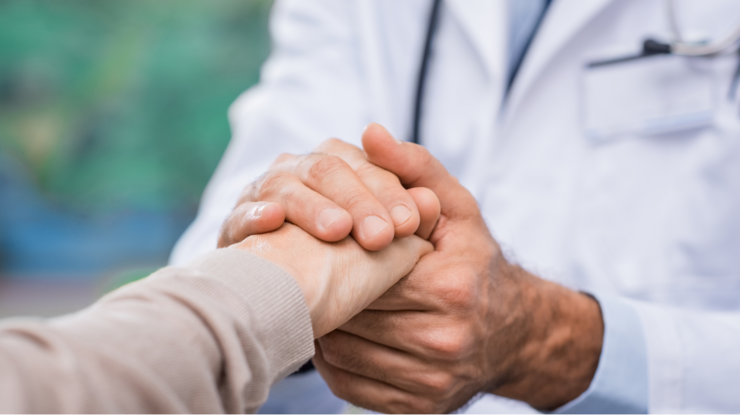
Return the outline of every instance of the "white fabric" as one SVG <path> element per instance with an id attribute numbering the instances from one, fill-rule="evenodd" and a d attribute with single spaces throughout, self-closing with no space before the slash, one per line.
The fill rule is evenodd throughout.
<path id="1" fill-rule="evenodd" d="M 552 412 L 559 414 L 593 414 L 597 413 L 620 414 L 647 414 L 648 402 L 647 348 L 640 316 L 633 305 L 617 296 L 593 294 L 599 303 L 604 322 L 604 336 L 602 349 L 597 369 L 589 388 L 577 398 Z"/>
<path id="2" fill-rule="evenodd" d="M 735 352 L 740 350 L 740 129 L 738 103 L 725 100 L 736 59 L 735 55 L 705 61 L 716 89 L 717 107 L 711 125 L 660 135 L 629 131 L 603 143 L 588 141 L 583 130 L 581 93 L 584 63 L 608 51 L 637 52 L 644 37 L 670 34 L 661 0 L 555 0 L 545 18 L 502 109 L 506 72 L 506 1 L 445 0 L 429 75 L 421 137 L 428 149 L 475 194 L 490 228 L 511 258 L 537 274 L 581 290 L 596 291 L 632 299 L 643 323 L 648 346 L 649 408 L 651 412 L 740 412 L 740 358 Z M 234 135 L 228 150 L 206 192 L 199 216 L 173 252 L 172 262 L 181 264 L 215 245 L 218 228 L 245 184 L 264 169 L 280 152 L 304 153 L 331 135 L 357 144 L 364 125 L 372 120 L 384 124 L 398 138 L 409 137 L 416 79 L 430 3 L 426 0 L 324 0 L 278 1 L 273 13 L 274 52 L 263 70 L 262 82 L 237 100 L 229 113 Z M 684 32 L 696 38 L 722 34 L 740 17 L 740 10 L 733 0 L 677 0 L 679 20 Z M 515 411 L 509 402 L 487 397 L 470 408 L 495 411 L 498 402 L 507 413 Z"/>

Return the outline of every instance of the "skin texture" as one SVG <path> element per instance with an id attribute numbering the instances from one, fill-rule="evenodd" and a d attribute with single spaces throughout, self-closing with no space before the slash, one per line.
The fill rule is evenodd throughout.
<path id="1" fill-rule="evenodd" d="M 418 231 L 420 223 L 420 214 L 411 194 L 402 186 L 396 176 L 368 162 L 362 150 L 336 139 L 329 139 L 308 155 L 282 154 L 264 175 L 245 188 L 234 210 L 223 225 L 218 247 L 224 247 L 240 241 L 247 236 L 276 229 L 285 220 L 297 225 L 311 234 L 325 241 L 332 242 L 342 240 L 350 233 L 361 246 L 369 250 L 379 250 L 389 245 L 394 237 L 407 237 Z M 259 216 L 254 214 L 260 205 L 266 205 Z"/>
<path id="2" fill-rule="evenodd" d="M 247 215 L 232 215 L 222 229 L 222 241 L 228 240 L 223 234 L 233 236 L 246 234 L 253 230 L 276 224 L 278 229 L 270 233 L 252 235 L 231 246 L 262 257 L 280 266 L 295 278 L 305 297 L 313 325 L 314 337 L 318 338 L 342 325 L 370 304 L 410 271 L 420 258 L 433 250 L 433 246 L 425 239 L 429 237 L 440 216 L 440 204 L 435 194 L 425 187 L 408 190 L 406 202 L 418 208 L 418 220 L 408 236 L 394 238 L 389 245 L 380 250 L 370 251 L 361 247 L 353 237 L 347 235 L 339 242 L 325 242 L 309 234 L 293 224 L 283 223 L 284 209 L 277 203 L 249 202 L 238 204 L 234 212 L 241 211 Z M 231 230 L 229 222 L 243 226 L 241 230 Z M 264 217 L 254 214 L 261 212 Z"/>
<path id="3" fill-rule="evenodd" d="M 266 234 L 251 236 L 232 247 L 250 252 L 276 264 L 284 269 L 295 278 L 303 293 L 310 313 L 315 338 L 320 337 L 340 326 L 363 309 L 410 271 L 419 259 L 434 250 L 431 244 L 417 236 L 396 239 L 385 249 L 372 252 L 364 249 L 351 237 L 332 243 L 323 242 L 292 224 L 286 223 L 277 230 Z"/>
<path id="4" fill-rule="evenodd" d="M 380 125 L 370 124 L 363 134 L 363 152 L 345 150 L 350 145 L 333 140 L 322 145 L 322 151 L 341 158 L 349 154 L 365 157 L 374 167 L 354 159 L 346 163 L 353 169 L 372 171 L 382 168 L 393 176 L 374 174 L 375 184 L 366 187 L 370 194 L 359 191 L 356 179 L 361 175 L 342 169 L 343 181 L 332 178 L 333 193 L 360 195 L 372 199 L 381 189 L 428 188 L 440 199 L 441 217 L 429 238 L 436 250 L 423 257 L 411 272 L 360 313 L 336 330 L 319 339 L 314 363 L 336 395 L 357 405 L 380 412 L 423 413 L 449 412 L 464 404 L 478 392 L 488 392 L 524 401 L 536 408 L 546 410 L 554 409 L 574 399 L 588 388 L 597 367 L 603 340 L 603 323 L 598 303 L 590 297 L 539 278 L 507 261 L 485 225 L 474 199 L 422 146 L 395 141 Z M 326 201 L 312 196 L 301 203 L 321 205 Z M 319 189 L 320 177 L 314 177 L 308 188 Z M 352 218 L 358 218 L 353 206 L 345 206 Z M 290 205 L 286 200 L 271 199 L 285 208 Z M 249 203 L 260 201 L 255 193 Z"/>

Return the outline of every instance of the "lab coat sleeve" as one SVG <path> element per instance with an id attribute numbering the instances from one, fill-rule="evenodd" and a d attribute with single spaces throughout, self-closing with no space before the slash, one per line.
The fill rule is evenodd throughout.
<path id="1" fill-rule="evenodd" d="M 602 350 L 596 372 L 588 389 L 576 399 L 556 410 L 555 414 L 597 414 L 601 413 L 620 414 L 631 414 L 648 413 L 648 386 L 647 347 L 643 326 L 636 308 L 629 302 L 617 297 L 604 294 L 593 294 L 599 303 L 604 323 L 604 336 Z"/>
<path id="2" fill-rule="evenodd" d="M 635 301 L 635 306 L 644 325 L 647 345 L 649 384 L 649 412 L 654 413 L 735 413 L 740 411 L 740 395 L 737 390 L 740 385 L 740 360 L 737 355 L 740 350 L 740 312 L 713 312 L 665 307 Z"/>
<path id="3" fill-rule="evenodd" d="M 169 263 L 176 265 L 185 264 L 195 257 L 216 247 L 219 227 L 233 208 L 243 188 L 266 170 L 274 159 L 282 153 L 305 154 L 327 138 L 334 137 L 359 145 L 363 127 L 372 120 L 367 114 L 363 77 L 363 65 L 360 58 L 356 27 L 360 18 L 353 3 L 340 0 L 318 1 L 308 0 L 276 1 L 272 11 L 270 26 L 273 51 L 262 69 L 260 82 L 237 99 L 228 112 L 232 131 L 231 141 L 216 171 L 204 192 L 197 217 L 176 245 Z M 321 378 L 314 375 L 290 377 L 274 387 L 264 408 L 273 413 L 339 413 L 346 407 L 345 402 L 335 397 Z"/>
<path id="4" fill-rule="evenodd" d="M 646 411 L 650 413 L 716 413 L 737 412 L 740 407 L 740 395 L 736 393 L 740 382 L 740 362 L 737 358 L 740 347 L 740 313 L 723 311 L 701 311 L 688 308 L 677 308 L 597 294 L 604 315 L 605 329 L 604 345 L 598 369 L 589 389 L 580 397 L 556 411 L 556 413 L 635 413 Z"/>
<path id="5" fill-rule="evenodd" d="M 337 0 L 321 1 L 299 0 L 277 1 L 271 15 L 270 27 L 273 44 L 272 53 L 262 69 L 260 82 L 237 99 L 228 111 L 232 134 L 230 144 L 203 195 L 197 218 L 178 242 L 171 256 L 170 264 L 183 265 L 196 256 L 215 248 L 219 228 L 234 206 L 242 189 L 265 171 L 276 157 L 283 153 L 301 154 L 308 153 L 326 138 L 335 137 L 359 145 L 363 127 L 372 120 L 367 114 L 363 77 L 363 66 L 360 57 L 356 27 L 359 17 L 352 2 Z"/>

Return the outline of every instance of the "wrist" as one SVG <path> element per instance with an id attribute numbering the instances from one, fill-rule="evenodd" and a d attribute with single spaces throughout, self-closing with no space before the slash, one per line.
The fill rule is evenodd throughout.
<path id="1" fill-rule="evenodd" d="M 575 399 L 588 389 L 598 366 L 602 346 L 604 329 L 600 308 L 597 301 L 590 296 L 570 290 L 555 283 L 538 278 L 516 266 L 522 288 L 521 307 L 529 318 L 524 320 L 523 337 L 512 363 L 508 381 L 495 390 L 495 394 L 524 401 L 536 409 L 553 410 Z"/>
<path id="2" fill-rule="evenodd" d="M 302 268 L 294 267 L 293 262 L 288 261 L 289 253 L 280 243 L 279 236 L 276 234 L 253 235 L 239 243 L 232 246 L 233 247 L 250 253 L 263 258 L 278 266 L 291 275 L 299 287 L 304 297 L 315 335 L 317 332 L 317 323 L 321 321 L 322 312 L 321 303 L 319 297 L 319 291 L 316 278 L 310 279 Z"/>

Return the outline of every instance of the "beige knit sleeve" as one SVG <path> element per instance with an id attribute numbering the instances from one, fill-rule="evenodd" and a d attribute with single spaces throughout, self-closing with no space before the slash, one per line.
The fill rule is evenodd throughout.
<path id="1" fill-rule="evenodd" d="M 106 296 L 90 307 L 78 313 L 50 320 L 5 320 L 0 325 L 0 412 L 147 413 L 189 412 L 194 413 L 253 412 L 266 400 L 270 386 L 296 369 L 313 355 L 313 333 L 308 311 L 302 293 L 293 278 L 280 268 L 263 259 L 235 249 L 222 249 L 204 255 L 186 267 L 167 267 L 143 280 L 126 286 Z"/>

